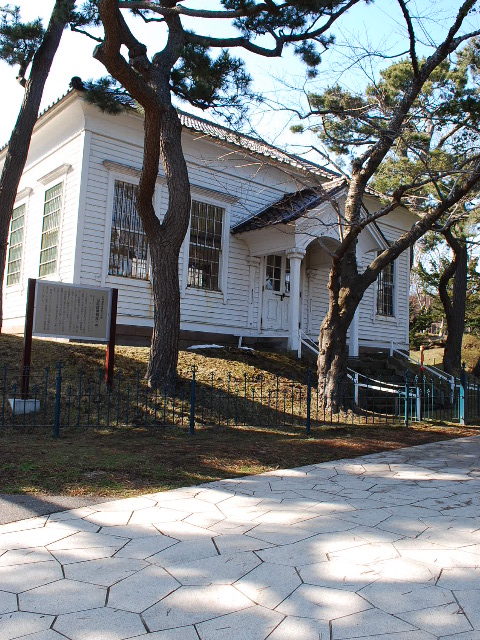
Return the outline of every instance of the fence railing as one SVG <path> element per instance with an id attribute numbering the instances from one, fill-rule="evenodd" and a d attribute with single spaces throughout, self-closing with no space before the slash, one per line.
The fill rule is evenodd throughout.
<path id="1" fill-rule="evenodd" d="M 333 392 L 332 411 L 323 404 L 327 380 L 318 380 L 310 370 L 303 379 L 297 380 L 271 374 L 250 376 L 234 374 L 199 373 L 194 367 L 189 376 L 179 378 L 168 388 L 150 388 L 139 370 L 133 378 L 117 372 L 110 387 L 106 386 L 103 371 L 88 374 L 81 370 L 72 375 L 59 363 L 56 368 L 30 372 L 30 395 L 26 400 L 20 396 L 19 374 L 6 367 L 0 368 L 1 381 L 0 432 L 47 429 L 57 438 L 63 430 L 74 429 L 156 428 L 175 427 L 193 432 L 200 427 L 255 427 L 275 429 L 305 429 L 308 434 L 312 428 L 338 424 L 405 424 L 422 420 L 451 421 L 463 423 L 480 418 L 480 386 L 478 381 L 463 375 L 451 398 L 449 388 L 443 388 L 427 377 L 410 379 L 407 373 L 404 385 L 379 377 L 373 379 L 357 374 L 344 380 L 339 380 Z"/>

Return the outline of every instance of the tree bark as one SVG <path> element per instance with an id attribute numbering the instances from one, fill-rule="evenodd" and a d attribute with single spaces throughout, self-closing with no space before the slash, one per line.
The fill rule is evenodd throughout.
<path id="1" fill-rule="evenodd" d="M 322 406 L 328 411 L 338 412 L 342 403 L 342 390 L 344 386 L 347 370 L 347 359 L 348 355 L 346 341 L 348 329 L 353 319 L 356 308 L 361 298 L 356 295 L 357 288 L 355 284 L 358 279 L 356 261 L 349 256 L 350 251 L 354 254 L 356 241 L 354 241 L 346 256 L 340 261 L 333 259 L 329 277 L 329 309 L 321 325 L 319 339 L 318 376 L 318 391 Z"/>
<path id="2" fill-rule="evenodd" d="M 155 319 L 146 377 L 151 386 L 170 387 L 175 380 L 178 355 L 178 348 L 180 325 L 180 295 L 178 271 L 179 252 L 189 225 L 190 215 L 190 188 L 187 167 L 182 150 L 181 139 L 182 127 L 175 109 L 171 106 L 164 112 L 146 112 L 144 162 L 138 197 L 139 212 L 148 235 L 150 243 L 152 286 Z M 153 206 L 153 196 L 158 169 L 159 157 L 164 169 L 169 197 L 168 207 L 162 223 L 158 223 Z"/>
<path id="3" fill-rule="evenodd" d="M 443 359 L 443 367 L 446 373 L 453 374 L 461 372 L 461 350 L 465 325 L 468 254 L 466 244 L 453 236 L 451 229 L 443 233 L 454 254 L 454 259 L 445 269 L 440 278 L 439 287 L 439 294 L 444 309 L 448 330 Z M 451 300 L 448 292 L 448 283 L 453 278 L 453 289 Z"/>
<path id="4" fill-rule="evenodd" d="M 45 84 L 49 74 L 54 57 L 57 51 L 66 25 L 69 12 L 74 5 L 73 0 L 56 0 L 49 23 L 42 42 L 34 56 L 29 77 L 25 84 L 25 93 L 20 111 L 9 141 L 5 161 L 0 178 L 0 332 L 3 319 L 3 286 L 7 252 L 7 244 L 11 218 L 19 183 L 26 163 L 32 134 L 36 122 Z"/>

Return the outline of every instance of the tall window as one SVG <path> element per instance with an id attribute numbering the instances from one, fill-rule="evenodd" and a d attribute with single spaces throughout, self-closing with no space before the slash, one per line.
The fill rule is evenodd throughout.
<path id="1" fill-rule="evenodd" d="M 10 229 L 9 251 L 8 256 L 6 285 L 10 285 L 17 284 L 20 280 L 23 242 L 25 210 L 25 203 L 14 209 L 13 211 Z"/>
<path id="2" fill-rule="evenodd" d="M 39 278 L 56 272 L 57 264 L 58 239 L 59 235 L 60 218 L 62 203 L 62 197 L 63 183 L 59 183 L 45 192 L 45 196 L 43 220 L 40 257 Z"/>
<path id="3" fill-rule="evenodd" d="M 110 275 L 148 280 L 148 244 L 141 220 L 137 212 L 136 203 L 138 187 L 116 179 L 114 190 L 114 201 L 112 218 L 109 269 Z"/>
<path id="4" fill-rule="evenodd" d="M 377 315 L 388 316 L 394 316 L 394 263 L 392 262 L 385 267 L 380 273 L 377 279 Z"/>
<path id="5" fill-rule="evenodd" d="M 225 211 L 223 208 L 195 201 L 192 201 L 188 272 L 188 286 L 208 290 L 220 290 L 219 283 L 220 261 L 222 246 L 222 224 Z"/>

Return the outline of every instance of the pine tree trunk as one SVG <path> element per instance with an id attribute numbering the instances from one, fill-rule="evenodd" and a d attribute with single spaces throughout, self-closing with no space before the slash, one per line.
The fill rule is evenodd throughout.
<path id="1" fill-rule="evenodd" d="M 150 245 L 153 302 L 154 306 L 154 326 L 150 349 L 150 354 L 146 377 L 151 386 L 157 386 L 162 389 L 165 387 L 170 388 L 175 380 L 178 357 L 178 349 L 180 322 L 180 297 L 178 271 L 178 253 L 167 246 L 160 243 L 158 247 Z"/>
<path id="2" fill-rule="evenodd" d="M 329 308 L 320 328 L 319 341 L 318 374 L 318 391 L 321 403 L 325 410 L 334 413 L 340 410 L 347 377 L 347 363 L 348 353 L 346 341 L 348 329 L 353 319 L 355 311 L 360 300 L 356 263 L 353 259 L 355 248 L 355 242 L 342 260 L 333 260 L 329 275 Z"/>
<path id="3" fill-rule="evenodd" d="M 467 279 L 468 254 L 466 245 L 455 238 L 451 235 L 445 239 L 454 251 L 454 258 L 451 264 L 445 270 L 440 279 L 439 292 L 444 309 L 447 322 L 448 333 L 444 350 L 443 365 L 445 372 L 452 375 L 459 372 L 461 368 L 461 351 L 465 322 Z M 448 297 L 447 285 L 453 274 L 453 285 L 452 300 Z"/>
<path id="4" fill-rule="evenodd" d="M 178 357 L 178 347 L 180 327 L 180 295 L 178 269 L 179 254 L 190 221 L 190 188 L 187 167 L 182 150 L 181 139 L 182 127 L 175 109 L 171 106 L 165 111 L 145 111 L 145 134 L 144 161 L 138 194 L 138 207 L 150 244 L 153 301 L 154 305 L 154 326 L 146 377 L 151 386 L 170 387 L 175 380 Z M 153 206 L 153 199 L 159 159 L 164 169 L 169 197 L 167 210 L 161 224 L 156 216 Z"/>
<path id="5" fill-rule="evenodd" d="M 331 315 L 327 314 L 321 326 L 319 338 L 318 377 L 318 390 L 321 403 L 325 410 L 334 413 L 339 412 L 342 402 L 342 391 L 347 372 L 347 354 L 346 337 L 349 324 L 337 313 Z"/>
<path id="6" fill-rule="evenodd" d="M 29 77 L 25 85 L 25 93 L 20 111 L 9 141 L 4 165 L 0 178 L 0 332 L 3 319 L 3 285 L 7 254 L 7 246 L 11 217 L 20 180 L 26 163 L 32 134 L 37 118 L 45 84 L 64 31 L 69 10 L 75 4 L 70 0 L 57 0 L 55 4 L 49 24 L 41 45 L 34 56 Z"/>

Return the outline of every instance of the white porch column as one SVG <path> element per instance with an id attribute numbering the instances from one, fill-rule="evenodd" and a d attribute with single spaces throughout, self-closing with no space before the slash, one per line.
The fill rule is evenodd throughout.
<path id="1" fill-rule="evenodd" d="M 290 262 L 290 301 L 289 328 L 288 349 L 298 351 L 299 341 L 300 302 L 300 275 L 301 263 L 305 253 L 304 249 L 295 248 L 286 251 L 286 255 Z"/>
<path id="2" fill-rule="evenodd" d="M 256 300 L 255 299 L 255 283 L 257 270 L 260 265 L 260 258 L 258 257 L 248 255 L 247 258 L 247 263 L 249 266 L 249 289 L 248 312 L 248 327 L 252 329 L 254 322 L 254 309 Z"/>
<path id="3" fill-rule="evenodd" d="M 359 312 L 357 308 L 350 326 L 349 347 L 349 356 L 354 357 L 358 357 L 359 353 L 359 349 L 358 330 L 359 326 L 358 321 L 358 314 Z"/>

